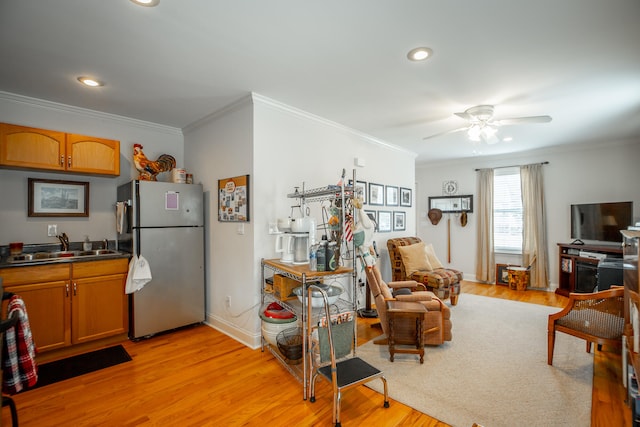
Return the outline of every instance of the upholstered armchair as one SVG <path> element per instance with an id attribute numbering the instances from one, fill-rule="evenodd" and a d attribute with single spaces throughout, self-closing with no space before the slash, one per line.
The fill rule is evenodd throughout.
<path id="1" fill-rule="evenodd" d="M 387 283 L 383 280 L 377 266 L 365 269 L 369 287 L 374 298 L 375 304 L 384 334 L 389 337 L 389 327 L 387 313 L 387 301 L 391 300 L 421 302 L 428 310 L 423 323 L 423 344 L 428 345 L 439 345 L 452 339 L 451 309 L 431 292 L 424 290 L 411 292 L 407 294 L 400 294 L 397 289 L 415 289 L 423 286 L 412 280 Z M 394 335 L 397 343 L 415 343 L 415 323 L 409 319 L 398 319 L 394 324 Z"/>
<path id="2" fill-rule="evenodd" d="M 564 309 L 557 313 L 549 315 L 548 322 L 548 364 L 552 366 L 556 332 L 562 332 L 586 340 L 586 351 L 590 352 L 592 342 L 600 346 L 604 344 L 618 348 L 622 347 L 622 339 L 624 319 L 624 287 L 613 287 L 608 290 L 592 293 L 570 293 L 568 302 Z"/>
<path id="3" fill-rule="evenodd" d="M 425 285 L 428 291 L 432 291 L 439 299 L 446 299 L 454 295 L 451 299 L 451 304 L 456 306 L 460 283 L 464 277 L 461 271 L 444 267 L 434 254 L 432 246 L 424 244 L 420 238 L 416 237 L 392 238 L 387 241 L 387 246 L 391 264 L 393 281 L 412 280 Z M 416 253 L 426 250 L 429 256 L 425 259 L 417 259 Z"/>

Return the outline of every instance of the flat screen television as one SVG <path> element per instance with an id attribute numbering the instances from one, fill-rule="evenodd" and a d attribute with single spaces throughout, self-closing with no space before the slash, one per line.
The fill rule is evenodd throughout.
<path id="1" fill-rule="evenodd" d="M 622 237 L 619 230 L 625 229 L 632 224 L 633 208 L 633 202 L 627 202 L 600 203 L 584 204 L 575 204 L 571 205 L 571 238 L 577 243 L 582 243 L 582 240 L 589 240 L 603 242 L 622 242 Z"/>

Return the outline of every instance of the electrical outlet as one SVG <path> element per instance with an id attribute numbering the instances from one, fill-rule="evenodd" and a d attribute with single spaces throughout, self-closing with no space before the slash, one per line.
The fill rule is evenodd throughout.
<path id="1" fill-rule="evenodd" d="M 231 304 L 231 298 L 230 296 L 226 296 L 225 303 L 226 307 L 229 308 L 230 308 Z"/>
<path id="2" fill-rule="evenodd" d="M 57 228 L 57 224 L 48 224 L 47 229 L 47 236 L 52 237 L 54 237 L 58 235 Z"/>

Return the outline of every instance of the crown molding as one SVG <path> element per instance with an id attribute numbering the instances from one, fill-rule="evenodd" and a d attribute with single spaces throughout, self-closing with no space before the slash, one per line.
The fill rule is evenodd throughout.
<path id="1" fill-rule="evenodd" d="M 410 155 L 414 158 L 417 158 L 417 153 L 392 144 L 376 138 L 338 123 L 282 103 L 256 93 L 252 91 L 251 97 L 255 103 L 259 103 L 294 116 L 300 117 L 309 120 L 334 128 L 338 130 L 352 135 L 374 144 L 399 152 Z"/>
<path id="2" fill-rule="evenodd" d="M 178 128 L 112 114 L 69 105 L 41 99 L 29 97 L 12 93 L 0 91 L 0 100 L 5 100 L 13 102 L 46 109 L 65 112 L 93 119 L 104 120 L 145 129 L 151 129 L 163 133 L 175 135 L 182 135 L 182 130 Z"/>

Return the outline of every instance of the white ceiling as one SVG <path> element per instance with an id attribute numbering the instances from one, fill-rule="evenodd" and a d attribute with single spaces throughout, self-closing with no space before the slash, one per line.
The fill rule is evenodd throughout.
<path id="1" fill-rule="evenodd" d="M 633 139 L 640 142 L 640 2 L 636 0 L 326 0 L 317 2 L 294 0 L 161 0 L 157 8 L 138 7 L 128 0 L 1 0 L 0 11 L 0 91 L 13 93 L 181 128 L 253 92 L 316 115 L 418 153 L 418 162 L 469 157 L 477 151 L 484 155 L 514 152 L 562 144 Z M 552 123 L 519 125 L 500 129 L 515 140 L 492 145 L 474 146 L 462 132 L 422 141 L 422 137 L 462 126 L 466 123 L 454 114 L 477 104 L 495 104 L 497 118 L 542 115 L 553 116 Z M 429 46 L 435 53 L 429 61 L 418 63 L 406 60 L 407 51 L 418 46 Z M 107 83 L 100 89 L 81 88 L 75 77 L 89 74 Z"/>

